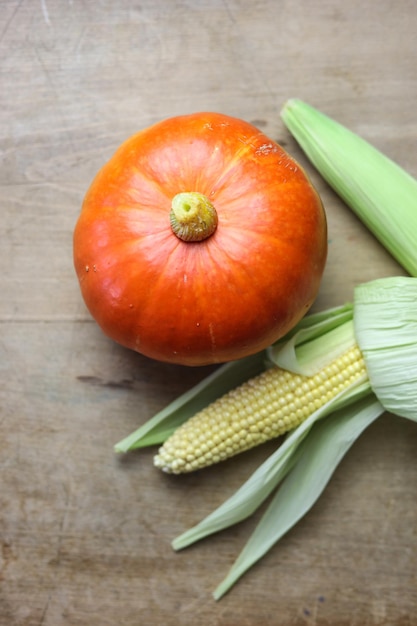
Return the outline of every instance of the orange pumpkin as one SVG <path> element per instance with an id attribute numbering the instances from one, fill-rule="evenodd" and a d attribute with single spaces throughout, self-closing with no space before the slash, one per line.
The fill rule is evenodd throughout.
<path id="1" fill-rule="evenodd" d="M 235 360 L 265 348 L 287 332 L 303 317 L 316 297 L 325 264 L 327 249 L 326 220 L 320 199 L 301 167 L 277 144 L 249 123 L 218 113 L 198 113 L 168 119 L 139 132 L 125 142 L 98 173 L 86 195 L 74 234 L 74 262 L 84 300 L 90 312 L 105 333 L 119 343 L 157 360 L 186 365 L 199 365 Z"/>

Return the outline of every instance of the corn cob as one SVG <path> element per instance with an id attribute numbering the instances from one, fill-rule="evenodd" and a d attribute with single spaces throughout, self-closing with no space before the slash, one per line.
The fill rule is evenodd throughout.
<path id="1" fill-rule="evenodd" d="M 278 437 L 295 428 L 310 415 L 361 378 L 367 378 L 365 364 L 359 346 L 355 345 L 342 355 L 335 359 L 313 376 L 305 376 L 293 373 L 275 366 L 265 371 L 224 395 L 199 412 L 183 424 L 167 439 L 154 458 L 154 465 L 168 473 L 187 473 L 217 463 L 269 440 Z"/>

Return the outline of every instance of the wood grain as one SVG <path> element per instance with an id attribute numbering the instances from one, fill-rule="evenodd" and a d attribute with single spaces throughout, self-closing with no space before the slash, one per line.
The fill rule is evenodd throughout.
<path id="1" fill-rule="evenodd" d="M 309 165 L 279 119 L 279 110 L 288 97 L 301 97 L 364 136 L 416 176 L 417 94 L 415 39 L 417 16 L 413 0 L 369 2 L 258 0 L 156 0 L 109 2 L 4 0 L 0 12 L 1 255 L 0 260 L 0 421 L 2 442 L 0 508 L 0 624 L 6 626 L 187 625 L 249 626 L 266 625 L 413 626 L 417 609 L 417 514 L 415 501 L 417 428 L 410 422 L 386 414 L 368 430 L 343 461 L 317 506 L 217 604 L 210 595 L 238 554 L 260 514 L 181 553 L 173 553 L 169 542 L 229 496 L 274 448 L 272 443 L 207 471 L 183 478 L 164 476 L 152 467 L 153 449 L 116 459 L 112 445 L 205 375 L 211 368 L 189 369 L 156 363 L 118 347 L 101 334 L 82 304 L 72 265 L 72 232 L 84 193 L 96 171 L 129 134 L 164 117 L 199 110 L 216 110 L 252 121 L 284 146 L 305 166 L 322 196 L 329 220 L 329 257 L 316 310 L 350 300 L 355 283 L 382 276 L 404 273 Z"/>

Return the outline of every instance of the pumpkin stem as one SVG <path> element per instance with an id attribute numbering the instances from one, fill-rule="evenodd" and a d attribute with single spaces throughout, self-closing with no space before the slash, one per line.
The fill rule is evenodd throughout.
<path id="1" fill-rule="evenodd" d="M 172 201 L 172 206 L 170 216 L 171 227 L 175 235 L 180 239 L 187 242 L 196 242 L 204 240 L 213 234 L 216 229 L 218 222 L 218 218 L 216 210 L 207 197 L 201 193 L 195 192 L 183 192 L 177 194 Z"/>

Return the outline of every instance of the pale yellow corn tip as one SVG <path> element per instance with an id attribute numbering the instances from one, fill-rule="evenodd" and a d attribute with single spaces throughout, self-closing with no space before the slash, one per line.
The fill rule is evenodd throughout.
<path id="1" fill-rule="evenodd" d="M 299 425 L 310 415 L 366 374 L 366 368 L 359 348 L 355 345 L 343 355 L 330 363 L 317 374 L 310 377 L 295 374 L 276 367 L 267 370 L 226 394 L 195 415 L 178 428 L 159 450 L 154 459 L 155 466 L 169 473 L 186 473 L 214 464 L 283 434 Z"/>

